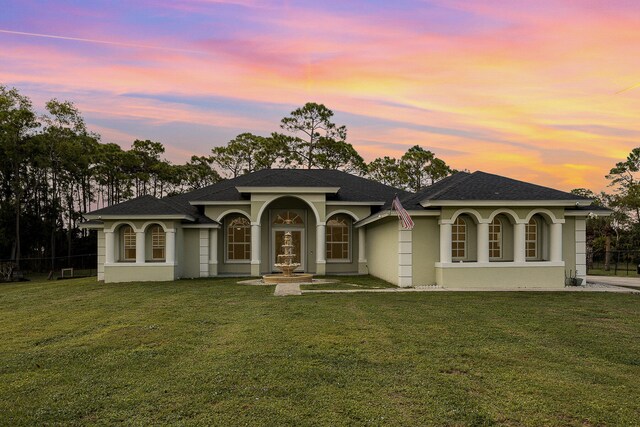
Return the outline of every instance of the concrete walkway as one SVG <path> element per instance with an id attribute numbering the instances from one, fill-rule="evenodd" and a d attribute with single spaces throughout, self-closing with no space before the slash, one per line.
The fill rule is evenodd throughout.
<path id="1" fill-rule="evenodd" d="M 301 292 L 300 284 L 296 283 L 289 283 L 287 284 L 277 284 L 274 293 L 275 296 L 283 296 L 298 295 L 302 295 L 302 290 Z"/>
<path id="2" fill-rule="evenodd" d="M 299 296 L 305 294 L 316 294 L 323 293 L 327 294 L 346 293 L 395 293 L 418 292 L 597 292 L 630 293 L 640 294 L 640 278 L 607 277 L 605 276 L 587 276 L 587 285 L 581 286 L 570 286 L 558 289 L 538 288 L 518 288 L 514 289 L 494 288 L 467 288 L 463 289 L 457 288 L 443 288 L 436 286 L 429 286 L 410 288 L 354 289 L 326 290 L 301 290 L 300 284 L 296 283 L 284 284 L 278 284 L 275 289 L 274 296 Z"/>
<path id="3" fill-rule="evenodd" d="M 603 284 L 612 286 L 616 286 L 635 289 L 640 289 L 640 277 L 636 277 L 614 276 L 587 276 L 587 282 L 590 283 Z"/>
<path id="4" fill-rule="evenodd" d="M 430 287 L 402 288 L 369 289 L 337 290 L 305 290 L 301 291 L 302 294 L 335 293 L 392 293 L 415 292 L 598 292 L 621 293 L 640 293 L 640 288 L 634 289 L 627 287 L 602 284 L 589 284 L 585 286 L 570 286 L 562 288 L 517 288 L 513 289 L 495 288 L 452 288 Z"/>

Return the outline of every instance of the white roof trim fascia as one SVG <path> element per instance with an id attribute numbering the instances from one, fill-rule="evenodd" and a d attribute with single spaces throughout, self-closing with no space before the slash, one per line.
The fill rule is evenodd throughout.
<path id="1" fill-rule="evenodd" d="M 329 193 L 334 194 L 340 190 L 340 187 L 293 187 L 285 186 L 263 187 L 250 186 L 246 187 L 237 185 L 236 190 L 241 193 L 264 194 L 282 193 L 283 194 L 297 194 L 301 193 L 308 194 L 325 194 Z"/>
<path id="2" fill-rule="evenodd" d="M 592 210 L 588 210 L 576 211 L 566 210 L 564 214 L 565 217 L 580 217 L 584 216 L 587 217 L 592 215 L 592 214 L 596 216 L 597 217 L 601 217 L 599 216 L 606 217 L 611 215 L 614 213 L 611 211 Z"/>
<path id="3" fill-rule="evenodd" d="M 385 210 L 365 218 L 355 223 L 354 226 L 356 228 L 360 228 L 363 226 L 384 218 L 390 216 L 391 211 L 389 210 Z"/>
<path id="4" fill-rule="evenodd" d="M 109 220 L 113 219 L 114 220 L 141 219 L 183 219 L 193 221 L 196 219 L 190 215 L 179 214 L 157 215 L 142 214 L 130 215 L 119 214 L 117 215 L 111 214 L 107 215 L 91 214 L 84 214 L 83 216 L 88 219 Z"/>
<path id="5" fill-rule="evenodd" d="M 218 205 L 222 206 L 231 205 L 250 205 L 251 201 L 246 200 L 236 201 L 200 201 L 194 200 L 196 201 L 190 201 L 189 204 L 193 206 L 204 205 L 211 205 L 215 206 Z"/>
<path id="6" fill-rule="evenodd" d="M 186 224 L 182 225 L 182 228 L 197 229 L 213 229 L 220 228 L 220 224 L 217 224 L 211 223 L 209 224 Z"/>
<path id="7" fill-rule="evenodd" d="M 377 214 L 370 216 L 359 221 L 354 224 L 355 228 L 360 228 L 365 225 L 372 223 L 381 219 L 386 218 L 390 216 L 396 216 L 395 211 L 391 210 L 386 210 L 377 213 Z M 441 215 L 441 211 L 425 211 L 409 210 L 408 212 L 412 217 L 425 216 L 431 216 L 436 217 Z"/>
<path id="8" fill-rule="evenodd" d="M 347 201 L 327 201 L 325 204 L 328 206 L 346 206 L 350 205 L 359 206 L 381 206 L 385 204 L 385 202 L 371 201 L 372 202 L 360 201 L 355 201 L 351 202 Z"/>
<path id="9" fill-rule="evenodd" d="M 458 206 L 462 207 L 471 206 L 475 207 L 486 206 L 507 206 L 511 207 L 516 206 L 542 206 L 546 207 L 551 206 L 565 207 L 572 206 L 588 206 L 593 202 L 590 200 L 523 200 L 425 200 L 420 202 L 420 205 L 424 207 L 451 206 Z"/>

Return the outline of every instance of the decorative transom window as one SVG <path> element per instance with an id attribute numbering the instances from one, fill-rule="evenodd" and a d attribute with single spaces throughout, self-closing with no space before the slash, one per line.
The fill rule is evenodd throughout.
<path id="1" fill-rule="evenodd" d="M 300 214 L 293 211 L 282 211 L 277 213 L 273 222 L 273 224 L 282 225 L 297 225 L 305 223 L 300 215 Z"/>
<path id="2" fill-rule="evenodd" d="M 126 225 L 121 228 L 122 238 L 122 246 L 123 248 L 122 259 L 127 261 L 136 259 L 136 234 L 131 226 Z"/>
<path id="3" fill-rule="evenodd" d="M 351 219 L 346 215 L 335 215 L 328 220 L 326 224 L 326 256 L 327 260 L 340 261 L 346 261 L 350 260 L 350 231 Z"/>
<path id="4" fill-rule="evenodd" d="M 502 223 L 499 218 L 495 218 L 489 225 L 489 259 L 502 259 Z"/>
<path id="5" fill-rule="evenodd" d="M 458 217 L 452 226 L 452 259 L 462 259 L 466 258 L 466 240 L 467 226 L 464 218 Z"/>
<path id="6" fill-rule="evenodd" d="M 246 217 L 239 215 L 229 217 L 226 229 L 227 229 L 227 260 L 234 261 L 246 261 L 250 260 L 251 254 L 251 225 L 249 221 Z"/>
<path id="7" fill-rule="evenodd" d="M 152 260 L 165 260 L 165 233 L 163 228 L 159 225 L 154 225 L 151 229 L 152 255 Z"/>
<path id="8" fill-rule="evenodd" d="M 525 247 L 526 259 L 538 259 L 538 225 L 537 221 L 532 217 L 527 225 L 526 223 L 525 232 Z"/>

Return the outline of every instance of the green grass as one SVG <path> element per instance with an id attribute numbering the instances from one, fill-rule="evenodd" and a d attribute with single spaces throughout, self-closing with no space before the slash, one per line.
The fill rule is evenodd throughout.
<path id="1" fill-rule="evenodd" d="M 370 276 L 323 276 L 318 278 L 332 280 L 332 283 L 322 283 L 301 285 L 301 290 L 348 290 L 369 289 L 373 289 L 396 288 L 396 286 L 381 279 Z"/>
<path id="2" fill-rule="evenodd" d="M 166 283 L 97 284 L 94 279 L 0 284 L 0 423 L 4 425 L 85 425 L 89 424 L 162 425 L 480 425 L 539 426 L 640 425 L 640 351 L 640 300 L 637 295 L 563 292 L 316 294 L 294 297 L 273 297 L 273 287 L 235 285 L 235 280 L 190 280 Z"/>

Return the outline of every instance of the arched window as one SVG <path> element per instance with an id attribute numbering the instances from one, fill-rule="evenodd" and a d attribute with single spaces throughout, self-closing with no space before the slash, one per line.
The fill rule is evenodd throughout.
<path id="1" fill-rule="evenodd" d="M 121 229 L 122 245 L 123 250 L 122 253 L 122 260 L 127 261 L 136 261 L 136 235 L 132 227 L 128 225 L 124 225 Z"/>
<path id="2" fill-rule="evenodd" d="M 328 261 L 350 261 L 350 238 L 351 218 L 346 215 L 337 214 L 339 215 L 332 216 L 326 223 L 326 257 Z"/>
<path id="3" fill-rule="evenodd" d="M 496 218 L 489 224 L 489 259 L 502 259 L 502 223 L 500 219 Z"/>
<path id="4" fill-rule="evenodd" d="M 161 261 L 165 260 L 165 232 L 163 228 L 159 225 L 153 225 L 151 228 L 151 236 L 152 256 L 152 260 L 157 261 Z"/>
<path id="5" fill-rule="evenodd" d="M 452 227 L 452 259 L 462 260 L 466 258 L 466 254 L 467 226 L 465 220 L 459 216 L 455 221 Z"/>
<path id="6" fill-rule="evenodd" d="M 539 259 L 538 229 L 539 228 L 537 220 L 532 217 L 526 226 L 525 231 L 525 245 L 526 259 L 530 259 L 532 260 Z"/>
<path id="7" fill-rule="evenodd" d="M 241 215 L 228 216 L 226 229 L 227 243 L 227 260 L 234 261 L 246 261 L 250 260 L 251 254 L 251 225 L 248 219 Z"/>

